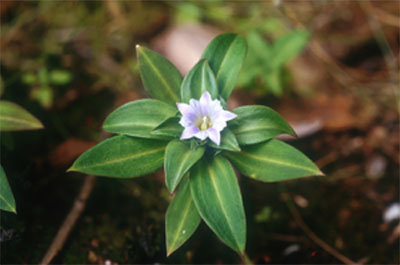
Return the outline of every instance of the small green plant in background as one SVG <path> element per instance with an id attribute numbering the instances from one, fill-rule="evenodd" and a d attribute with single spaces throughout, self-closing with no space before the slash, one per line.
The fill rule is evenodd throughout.
<path id="1" fill-rule="evenodd" d="M 38 101 L 40 105 L 44 108 L 49 108 L 53 105 L 54 97 L 54 90 L 52 86 L 64 85 L 68 83 L 72 80 L 72 74 L 68 71 L 59 69 L 49 70 L 45 67 L 41 67 L 36 73 L 25 73 L 22 77 L 23 82 L 28 85 L 33 87 L 30 94 L 31 98 Z"/>
<path id="2" fill-rule="evenodd" d="M 280 96 L 283 94 L 285 85 L 285 73 L 284 68 L 286 64 L 303 50 L 309 39 L 309 32 L 305 30 L 293 31 L 279 38 L 272 43 L 268 43 L 259 32 L 255 31 L 251 32 L 247 35 L 247 39 L 249 47 L 248 55 L 238 81 L 239 86 L 249 89 L 254 87 L 258 88 L 260 87 L 270 92 L 276 96 Z"/>
<path id="3" fill-rule="evenodd" d="M 294 30 L 288 27 L 284 20 L 277 12 L 273 12 L 274 8 L 260 8 L 260 4 L 254 5 L 249 4 L 242 8 L 249 9 L 250 18 L 243 19 L 240 16 L 241 11 L 232 6 L 221 5 L 218 1 L 204 2 L 200 4 L 193 1 L 189 1 L 176 4 L 176 8 L 175 19 L 177 23 L 199 23 L 205 20 L 210 20 L 217 24 L 223 25 L 223 28 L 232 28 L 240 30 L 245 36 L 248 46 L 248 53 L 238 79 L 237 86 L 250 91 L 254 94 L 263 95 L 270 93 L 278 97 L 283 95 L 290 79 L 290 72 L 285 69 L 287 63 L 301 53 L 306 46 L 311 35 L 309 31 L 305 30 Z M 264 3 L 267 6 L 272 3 Z M 236 8 L 240 8 L 239 4 Z"/>
<path id="4" fill-rule="evenodd" d="M 8 101 L 0 100 L 0 132 L 11 131 L 35 130 L 44 128 L 43 127 L 42 123 L 30 113 L 18 105 L 14 103 Z M 16 213 L 15 200 L 7 179 L 5 172 L 0 164 L 0 209 Z"/>
<path id="5" fill-rule="evenodd" d="M 166 188 L 175 195 L 166 213 L 166 234 L 167 256 L 178 249 L 195 231 L 202 219 L 223 242 L 237 252 L 246 261 L 245 247 L 246 239 L 246 219 L 239 184 L 235 174 L 234 167 L 245 176 L 264 182 L 272 182 L 322 174 L 316 165 L 298 150 L 273 137 L 282 134 L 295 135 L 294 131 L 278 113 L 265 106 L 243 106 L 227 112 L 226 102 L 232 91 L 247 52 L 247 45 L 245 39 L 235 34 L 222 34 L 214 39 L 207 47 L 200 60 L 183 79 L 173 64 L 160 55 L 146 48 L 137 46 L 137 51 L 140 73 L 146 90 L 153 99 L 141 99 L 123 105 L 110 114 L 104 122 L 103 129 L 116 135 L 102 142 L 85 152 L 77 159 L 69 170 L 108 177 L 127 178 L 137 177 L 151 173 L 164 165 Z"/>

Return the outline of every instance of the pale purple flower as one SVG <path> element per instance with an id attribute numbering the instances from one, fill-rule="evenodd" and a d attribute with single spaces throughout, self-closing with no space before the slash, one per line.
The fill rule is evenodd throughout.
<path id="1" fill-rule="evenodd" d="M 227 121 L 234 119 L 237 115 L 231 112 L 224 110 L 219 100 L 212 100 L 211 96 L 207 91 L 201 96 L 200 100 L 190 99 L 189 104 L 181 103 L 177 103 L 177 106 L 182 115 L 179 123 L 185 128 L 181 136 L 181 140 L 195 137 L 204 141 L 207 137 L 216 144 L 220 145 L 221 136 L 220 135 L 221 131 L 227 126 Z"/>

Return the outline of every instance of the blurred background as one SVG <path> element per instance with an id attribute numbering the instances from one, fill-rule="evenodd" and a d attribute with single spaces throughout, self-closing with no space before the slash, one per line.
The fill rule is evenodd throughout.
<path id="1" fill-rule="evenodd" d="M 72 206 L 85 176 L 81 174 L 64 172 L 78 155 L 108 136 L 101 128 L 106 115 L 125 102 L 147 97 L 138 72 L 135 45 L 140 44 L 151 48 L 169 58 L 184 75 L 196 61 L 209 41 L 220 32 L 235 32 L 247 38 L 249 51 L 235 90 L 228 104 L 231 109 L 240 105 L 255 104 L 268 105 L 285 117 L 299 135 L 298 139 L 284 139 L 308 155 L 327 175 L 271 184 L 258 182 L 239 176 L 248 223 L 247 252 L 253 263 L 291 263 L 336 264 L 342 262 L 337 255 L 330 253 L 318 239 L 354 262 L 387 264 L 399 263 L 399 67 L 399 3 L 395 1 L 167 1 L 7 1 L 1 1 L 1 98 L 17 103 L 35 115 L 45 126 L 44 130 L 1 133 L 1 164 L 6 172 L 16 200 L 17 214 L 1 212 L 0 239 L 2 264 L 34 264 L 40 261 Z M 219 241 L 204 223 L 188 242 L 170 257 L 166 258 L 164 231 L 164 214 L 171 199 L 165 187 L 163 173 L 161 169 L 155 174 L 130 180 L 98 178 L 84 211 L 53 263 L 73 264 L 174 263 L 241 263 L 239 257 Z"/>

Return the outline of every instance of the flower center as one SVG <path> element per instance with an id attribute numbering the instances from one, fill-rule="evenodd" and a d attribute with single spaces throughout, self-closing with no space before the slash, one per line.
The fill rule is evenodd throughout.
<path id="1" fill-rule="evenodd" d="M 196 126 L 202 131 L 205 131 L 209 129 L 209 128 L 213 126 L 212 125 L 211 119 L 207 116 L 203 116 L 196 122 Z"/>

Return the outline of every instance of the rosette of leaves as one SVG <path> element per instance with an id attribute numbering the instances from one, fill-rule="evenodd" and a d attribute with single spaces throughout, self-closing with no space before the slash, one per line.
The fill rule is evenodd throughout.
<path id="1" fill-rule="evenodd" d="M 0 130 L 1 132 L 29 130 L 33 130 L 42 129 L 43 127 L 42 123 L 36 118 L 31 114 L 23 108 L 16 104 L 5 100 L 0 100 Z M 9 184 L 4 170 L 0 164 L 0 209 L 16 213 L 15 200 Z"/>
<path id="2" fill-rule="evenodd" d="M 137 52 L 141 77 L 148 94 L 154 99 L 141 99 L 123 105 L 110 114 L 105 121 L 103 127 L 108 132 L 117 134 L 82 154 L 75 162 L 70 170 L 103 176 L 123 178 L 131 178 L 148 174 L 164 166 L 165 180 L 168 190 L 175 195 L 166 213 L 166 234 L 167 256 L 182 245 L 195 231 L 202 219 L 224 243 L 240 254 L 244 254 L 246 238 L 246 222 L 242 198 L 234 167 L 245 176 L 265 182 L 272 182 L 322 174 L 315 164 L 299 151 L 287 144 L 272 138 L 281 134 L 296 135 L 292 129 L 278 113 L 265 106 L 243 106 L 231 111 L 237 115 L 222 132 L 221 144 L 217 145 L 209 140 L 201 141 L 197 139 L 179 140 L 184 127 L 179 124 L 180 115 L 176 106 L 176 102 L 187 102 L 191 99 L 198 99 L 206 90 L 216 99 L 220 100 L 226 108 L 226 102 L 232 91 L 247 50 L 246 40 L 235 34 L 228 33 L 217 36 L 207 47 L 200 60 L 184 78 L 166 58 L 146 48 L 137 46 Z"/>

